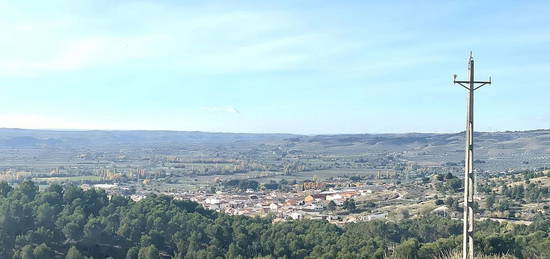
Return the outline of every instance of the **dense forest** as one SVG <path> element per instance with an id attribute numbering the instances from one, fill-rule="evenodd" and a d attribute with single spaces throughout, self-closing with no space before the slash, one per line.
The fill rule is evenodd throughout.
<path id="1" fill-rule="evenodd" d="M 40 259 L 45 258 L 137 258 L 141 259 L 162 258 L 365 258 L 383 258 L 390 255 L 394 258 L 430 258 L 443 252 L 460 249 L 462 225 L 460 221 L 432 215 L 425 215 L 397 222 L 374 221 L 361 223 L 351 223 L 341 227 L 323 221 L 303 220 L 272 224 L 270 218 L 253 218 L 242 216 L 231 216 L 204 209 L 196 202 L 175 200 L 166 196 L 152 195 L 136 203 L 122 196 L 108 197 L 104 191 L 93 189 L 85 191 L 76 186 L 51 185 L 41 192 L 33 182 L 24 182 L 14 187 L 2 181 L 0 185 L 0 258 Z M 539 217 L 530 225 L 515 225 L 484 221 L 477 223 L 476 243 L 478 252 L 485 254 L 510 254 L 522 258 L 532 258 L 550 255 L 550 220 Z"/>

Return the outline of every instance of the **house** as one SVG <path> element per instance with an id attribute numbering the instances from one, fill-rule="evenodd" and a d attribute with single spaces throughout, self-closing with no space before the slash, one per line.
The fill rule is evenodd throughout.
<path id="1" fill-rule="evenodd" d="M 210 204 L 219 204 L 220 202 L 220 200 L 216 198 L 212 197 L 210 197 L 206 199 L 205 202 L 205 203 Z"/>
<path id="2" fill-rule="evenodd" d="M 341 194 L 337 193 L 329 195 L 326 196 L 326 200 L 329 201 L 339 200 L 343 199 L 343 196 Z"/>
<path id="3" fill-rule="evenodd" d="M 302 185 L 302 190 L 316 190 L 323 189 L 325 187 L 325 183 L 321 182 L 304 182 Z"/>
<path id="4" fill-rule="evenodd" d="M 303 219 L 304 217 L 304 213 L 301 211 L 297 211 L 295 212 L 294 212 L 289 215 L 292 219 L 297 220 Z"/>
<path id="5" fill-rule="evenodd" d="M 350 198 L 357 195 L 357 192 L 353 191 L 344 191 L 340 192 L 336 192 L 331 194 L 329 194 L 326 196 L 326 200 L 329 201 L 340 200 Z"/>
<path id="6" fill-rule="evenodd" d="M 272 202 L 269 206 L 270 210 L 273 211 L 277 211 L 279 207 L 277 204 L 273 203 Z"/>
<path id="7" fill-rule="evenodd" d="M 374 214 L 368 215 L 367 219 L 368 221 L 380 219 L 385 219 L 386 217 L 386 213 L 382 213 L 380 214 Z"/>
<path id="8" fill-rule="evenodd" d="M 304 198 L 304 202 L 309 203 L 316 201 L 322 200 L 326 200 L 326 198 L 327 194 L 324 194 L 321 193 L 317 194 L 313 194 L 309 195 Z"/>
<path id="9" fill-rule="evenodd" d="M 144 195 L 140 195 L 134 194 L 135 195 L 131 195 L 130 197 L 133 201 L 137 202 L 145 198 L 145 196 Z"/>
<path id="10" fill-rule="evenodd" d="M 299 204 L 299 201 L 298 200 L 290 199 L 288 200 L 284 203 L 284 206 L 295 206 Z"/>

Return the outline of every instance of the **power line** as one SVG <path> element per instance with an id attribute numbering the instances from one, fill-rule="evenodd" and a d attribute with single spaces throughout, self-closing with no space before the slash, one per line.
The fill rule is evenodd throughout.
<path id="1" fill-rule="evenodd" d="M 458 84 L 468 90 L 467 113 L 466 135 L 465 156 L 464 187 L 464 209 L 463 232 L 463 259 L 474 259 L 474 199 L 474 192 L 475 180 L 473 167 L 474 145 L 473 139 L 474 127 L 473 120 L 474 122 L 474 91 L 482 87 L 482 86 L 491 84 L 491 79 L 489 76 L 489 81 L 474 81 L 474 60 L 471 51 L 470 54 L 468 66 L 469 81 L 457 81 L 457 76 L 455 73 L 453 83 Z"/>

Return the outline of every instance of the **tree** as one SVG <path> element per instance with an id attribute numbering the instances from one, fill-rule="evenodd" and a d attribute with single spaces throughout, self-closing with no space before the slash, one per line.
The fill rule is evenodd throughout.
<path id="1" fill-rule="evenodd" d="M 54 258 L 54 254 L 55 255 L 52 249 L 48 247 L 45 243 L 42 243 L 42 244 L 36 247 L 33 251 L 33 255 L 35 259 L 49 259 Z"/>
<path id="2" fill-rule="evenodd" d="M 0 196 L 7 197 L 8 195 L 13 189 L 6 181 L 0 181 Z"/>
<path id="3" fill-rule="evenodd" d="M 101 239 L 104 227 L 99 218 L 90 218 L 84 227 L 84 237 L 86 241 L 92 244 L 96 244 L 100 243 L 102 239 Z"/>
<path id="4" fill-rule="evenodd" d="M 54 222 L 56 214 L 56 213 L 50 204 L 42 204 L 37 208 L 36 215 L 36 220 L 38 224 L 49 228 L 53 228 L 54 226 Z"/>
<path id="5" fill-rule="evenodd" d="M 142 235 L 140 239 L 140 242 L 139 243 L 141 247 L 147 247 L 151 245 L 152 244 L 151 239 L 152 238 L 148 235 Z"/>
<path id="6" fill-rule="evenodd" d="M 371 201 L 367 201 L 365 204 L 365 207 L 370 208 L 375 208 L 376 206 L 376 204 L 375 203 Z"/>
<path id="7" fill-rule="evenodd" d="M 497 210 L 501 212 L 508 211 L 513 206 L 512 202 L 507 199 L 506 199 L 499 201 L 499 202 L 497 206 Z"/>
<path id="8" fill-rule="evenodd" d="M 19 257 L 22 259 L 33 259 L 35 258 L 33 252 L 33 247 L 30 245 L 25 245 L 22 249 L 19 254 Z"/>
<path id="9" fill-rule="evenodd" d="M 356 204 L 354 200 L 355 199 L 346 199 L 343 204 L 343 208 L 349 211 L 354 211 L 356 208 Z"/>
<path id="10" fill-rule="evenodd" d="M 397 213 L 398 218 L 402 220 L 404 219 L 408 219 L 410 217 L 410 213 L 408 209 L 404 208 L 402 208 L 398 210 L 398 215 Z"/>
<path id="11" fill-rule="evenodd" d="M 158 250 L 154 245 L 150 245 L 150 246 L 139 249 L 138 258 L 139 259 L 160 259 L 159 251 Z"/>
<path id="12" fill-rule="evenodd" d="M 139 249 L 136 247 L 130 247 L 132 248 L 128 249 L 126 256 L 126 259 L 138 259 Z"/>
<path id="13" fill-rule="evenodd" d="M 63 195 L 64 190 L 62 186 L 58 184 L 51 184 L 47 189 L 48 192 L 51 192 L 56 193 L 61 196 L 62 195 Z"/>
<path id="14" fill-rule="evenodd" d="M 270 218 L 256 218 L 223 214 L 204 209 L 199 204 L 189 201 L 179 201 L 164 195 L 151 195 L 138 202 L 117 196 L 105 201 L 102 192 L 88 191 L 64 200 L 64 187 L 53 186 L 38 194 L 29 202 L 24 202 L 30 197 L 17 188 L 9 192 L 7 197 L 0 197 L 0 258 L 24 259 L 59 258 L 85 258 L 83 253 L 92 258 L 103 258 L 156 259 L 160 257 L 159 250 L 176 258 L 343 258 L 382 258 L 388 254 L 400 258 L 429 258 L 433 255 L 460 246 L 461 221 L 430 214 L 409 217 L 407 209 L 394 213 L 402 219 L 398 223 L 387 221 L 375 221 L 352 223 L 337 226 L 325 221 L 315 220 L 289 221 L 273 224 Z M 507 252 L 519 258 L 540 258 L 549 253 L 548 236 L 550 221 L 541 212 L 530 225 L 509 225 L 491 221 L 480 221 L 477 225 L 477 236 L 480 252 L 487 254 Z M 538 187 L 528 186 L 525 190 L 526 199 Z M 41 225 L 49 219 L 49 215 L 56 221 L 49 228 Z M 353 209 L 355 201 L 349 198 L 345 203 L 346 209 Z M 448 203 L 455 206 L 460 200 L 451 198 Z M 507 199 L 502 199 L 498 204 L 509 202 L 508 207 L 515 206 Z M 45 209 L 45 205 L 52 205 L 52 210 Z M 549 193 L 541 188 L 540 193 Z M 78 194 L 77 190 L 73 189 L 73 194 Z"/>
<path id="15" fill-rule="evenodd" d="M 77 224 L 73 222 L 71 222 L 64 226 L 62 230 L 62 231 L 66 238 L 69 240 L 77 241 L 81 239 L 82 237 L 82 228 Z"/>
<path id="16" fill-rule="evenodd" d="M 64 258 L 69 259 L 85 259 L 85 258 L 76 247 L 72 246 L 68 251 L 66 257 Z"/>
<path id="17" fill-rule="evenodd" d="M 82 199 L 84 195 L 84 193 L 80 187 L 73 185 L 71 185 L 67 187 L 66 188 L 63 195 L 63 199 L 66 204 L 69 204 L 73 202 L 74 200 L 79 198 Z"/>
<path id="18" fill-rule="evenodd" d="M 417 239 L 413 238 L 411 238 L 402 243 L 395 248 L 395 254 L 397 258 L 417 258 L 417 253 L 419 249 L 419 243 Z"/>
<path id="19" fill-rule="evenodd" d="M 495 194 L 491 194 L 487 197 L 486 202 L 486 204 L 488 209 L 492 209 L 495 203 L 496 198 Z"/>
<path id="20" fill-rule="evenodd" d="M 31 202 L 35 197 L 38 192 L 38 186 L 37 186 L 31 181 L 24 181 L 24 182 L 20 184 L 15 188 L 13 192 L 10 192 L 10 194 L 14 194 L 17 198 L 24 202 Z"/>
<path id="21" fill-rule="evenodd" d="M 233 242 L 229 247 L 227 252 L 225 256 L 225 258 L 229 259 L 233 259 L 237 258 L 239 254 L 238 253 L 236 245 Z"/>
<path id="22" fill-rule="evenodd" d="M 263 187 L 267 190 L 276 190 L 280 188 L 279 184 L 272 180 L 270 183 L 267 183 L 263 184 Z"/>
<path id="23" fill-rule="evenodd" d="M 450 209 L 454 211 L 460 211 L 459 204 L 458 200 L 452 197 L 448 197 L 445 201 L 445 205 Z"/>
<path id="24" fill-rule="evenodd" d="M 328 203 L 327 207 L 330 211 L 334 211 L 336 208 L 336 203 L 332 200 Z"/>
<path id="25" fill-rule="evenodd" d="M 459 191 L 463 186 L 463 182 L 461 179 L 457 178 L 451 178 L 450 180 L 449 178 L 445 184 L 446 188 L 450 191 L 455 192 Z"/>

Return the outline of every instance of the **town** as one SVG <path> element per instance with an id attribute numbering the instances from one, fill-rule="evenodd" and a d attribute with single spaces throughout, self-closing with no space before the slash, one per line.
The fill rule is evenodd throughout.
<path id="1" fill-rule="evenodd" d="M 290 220 L 311 219 L 326 220 L 334 225 L 378 219 L 399 220 L 433 213 L 438 215 L 459 218 L 461 213 L 461 180 L 449 173 L 445 175 L 438 174 L 404 183 L 390 179 L 390 175 L 368 180 L 357 177 L 337 177 L 321 181 L 289 182 L 283 179 L 279 182 L 273 181 L 261 184 L 253 180 L 230 180 L 226 182 L 219 182 L 214 186 L 195 191 L 172 191 L 154 192 L 146 187 L 151 182 L 145 179 L 136 191 L 125 185 L 111 184 L 82 184 L 82 189 L 99 188 L 112 195 L 128 195 L 133 201 L 138 201 L 153 193 L 170 196 L 180 200 L 190 200 L 201 204 L 204 208 L 232 215 L 242 215 L 254 217 L 270 217 L 275 222 Z M 542 169 L 537 170 L 501 172 L 482 179 L 478 186 L 477 201 L 485 200 L 476 204 L 482 218 L 508 222 L 529 224 L 537 215 L 545 217 L 550 216 L 550 170 Z M 506 199 L 495 202 L 496 196 L 512 198 L 512 201 Z"/>
<path id="2" fill-rule="evenodd" d="M 151 194 L 169 195 L 177 199 L 196 201 L 206 208 L 227 214 L 266 217 L 272 218 L 274 222 L 296 219 L 321 219 L 338 224 L 376 219 L 397 220 L 432 213 L 459 219 L 462 213 L 463 167 L 463 152 L 460 148 L 462 134 L 337 135 L 333 136 L 268 135 L 227 134 L 184 132 L 108 132 L 107 133 L 3 130 L 8 139 L 0 143 L 0 171 L 0 180 L 15 183 L 31 180 L 44 187 L 54 183 L 102 189 L 108 193 L 127 196 L 137 201 Z M 476 204 L 481 217 L 495 220 L 513 222 L 529 222 L 538 215 L 549 216 L 549 194 L 548 159 L 550 155 L 545 149 L 531 143 L 546 143 L 549 131 L 482 133 L 477 139 L 481 147 L 475 162 L 477 167 Z M 74 142 L 76 138 L 94 140 L 94 148 Z M 508 144 L 494 144 L 493 139 L 508 139 Z M 511 151 L 519 146 L 527 151 L 520 154 Z M 30 134 L 32 138 L 20 139 L 20 134 Z M 72 150 L 67 150 L 61 147 L 71 144 Z"/>

